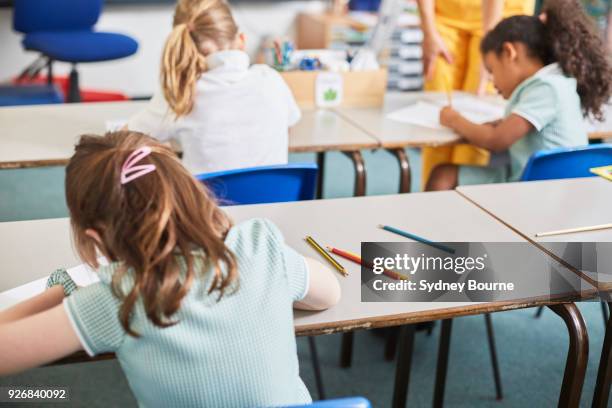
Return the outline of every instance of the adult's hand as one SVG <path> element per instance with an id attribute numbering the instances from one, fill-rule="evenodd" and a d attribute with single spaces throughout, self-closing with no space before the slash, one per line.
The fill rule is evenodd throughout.
<path id="1" fill-rule="evenodd" d="M 434 71 L 436 59 L 440 56 L 450 64 L 453 64 L 453 57 L 447 46 L 435 28 L 434 30 L 424 35 L 422 46 L 423 48 L 423 65 L 424 75 L 427 80 L 432 78 Z"/>

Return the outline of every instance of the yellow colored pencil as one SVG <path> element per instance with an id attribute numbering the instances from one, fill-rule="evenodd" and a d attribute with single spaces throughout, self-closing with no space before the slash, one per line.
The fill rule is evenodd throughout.
<path id="1" fill-rule="evenodd" d="M 345 276 L 349 275 L 348 274 L 343 266 L 326 251 L 310 236 L 306 236 L 306 241 L 326 259 L 330 263 L 341 273 Z"/>

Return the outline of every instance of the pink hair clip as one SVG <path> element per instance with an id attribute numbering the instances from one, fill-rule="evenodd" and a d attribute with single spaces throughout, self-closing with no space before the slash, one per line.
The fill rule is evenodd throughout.
<path id="1" fill-rule="evenodd" d="M 135 165 L 141 160 L 150 154 L 152 150 L 149 146 L 144 146 L 132 152 L 125 162 L 122 167 L 120 180 L 122 185 L 149 173 L 156 170 L 156 166 L 152 164 L 147 164 Z"/>

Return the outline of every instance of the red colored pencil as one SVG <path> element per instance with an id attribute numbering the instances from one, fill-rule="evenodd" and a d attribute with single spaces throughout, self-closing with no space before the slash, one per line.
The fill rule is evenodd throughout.
<path id="1" fill-rule="evenodd" d="M 353 253 L 336 248 L 332 247 L 327 247 L 328 251 L 329 251 L 339 256 L 351 261 L 367 267 L 372 269 L 373 265 L 364 264 L 360 256 Z M 404 275 L 390 270 L 384 269 L 383 274 L 393 279 L 398 280 L 408 280 L 408 278 Z"/>

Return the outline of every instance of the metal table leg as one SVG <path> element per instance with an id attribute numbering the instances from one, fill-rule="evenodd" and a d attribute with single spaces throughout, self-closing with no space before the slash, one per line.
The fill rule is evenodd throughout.
<path id="1" fill-rule="evenodd" d="M 308 340 L 311 355 L 311 359 L 315 376 L 315 380 L 319 398 L 321 400 L 325 400 L 325 395 L 322 377 L 320 367 L 319 359 L 314 337 L 310 336 L 309 335 Z"/>
<path id="2" fill-rule="evenodd" d="M 354 196 L 364 196 L 366 192 L 366 173 L 365 164 L 362 156 L 360 151 L 346 151 L 343 152 L 346 156 L 350 158 L 353 163 L 355 171 L 355 179 Z"/>
<path id="3" fill-rule="evenodd" d="M 610 317 L 607 322 L 606 329 L 599 366 L 592 407 L 597 408 L 607 408 L 612 380 L 612 317 Z M 612 301 L 606 302 L 610 311 L 609 316 L 612 316 Z"/>
<path id="4" fill-rule="evenodd" d="M 405 150 L 402 148 L 398 148 L 396 149 L 388 149 L 388 151 L 396 156 L 400 169 L 400 174 L 399 193 L 409 193 L 411 189 L 411 176 L 409 160 Z"/>
<path id="5" fill-rule="evenodd" d="M 341 346 L 340 367 L 343 368 L 347 368 L 351 366 L 354 337 L 354 332 L 349 332 L 343 333 L 341 342 Z"/>
<path id="6" fill-rule="evenodd" d="M 398 356 L 397 360 L 395 382 L 394 387 L 392 407 L 397 408 L 405 408 L 406 406 L 410 376 L 411 364 L 414 342 L 415 328 L 414 324 L 400 326 L 398 345 Z"/>
<path id="7" fill-rule="evenodd" d="M 442 322 L 439 344 L 438 358 L 436 372 L 433 405 L 434 408 L 439 408 L 443 406 L 446 380 L 451 336 L 452 328 L 452 319 L 444 319 Z"/>
<path id="8" fill-rule="evenodd" d="M 562 318 L 568 329 L 569 341 L 569 346 L 561 391 L 558 404 L 559 407 L 579 407 L 581 393 L 585 378 L 588 355 L 588 335 L 584 321 L 578 309 L 574 303 L 563 304 L 547 306 L 555 313 Z"/>
<path id="9" fill-rule="evenodd" d="M 323 151 L 317 153 L 317 158 L 318 174 L 316 192 L 317 190 L 316 197 L 318 199 L 324 198 L 323 197 L 324 174 L 325 166 L 325 152 Z"/>
<path id="10" fill-rule="evenodd" d="M 496 400 L 503 400 L 503 392 L 502 388 L 501 377 L 498 360 L 495 342 L 493 326 L 491 316 L 489 313 L 485 314 L 485 319 L 487 331 L 487 337 L 488 341 L 491 360 L 493 370 L 494 380 L 496 391 Z"/>

